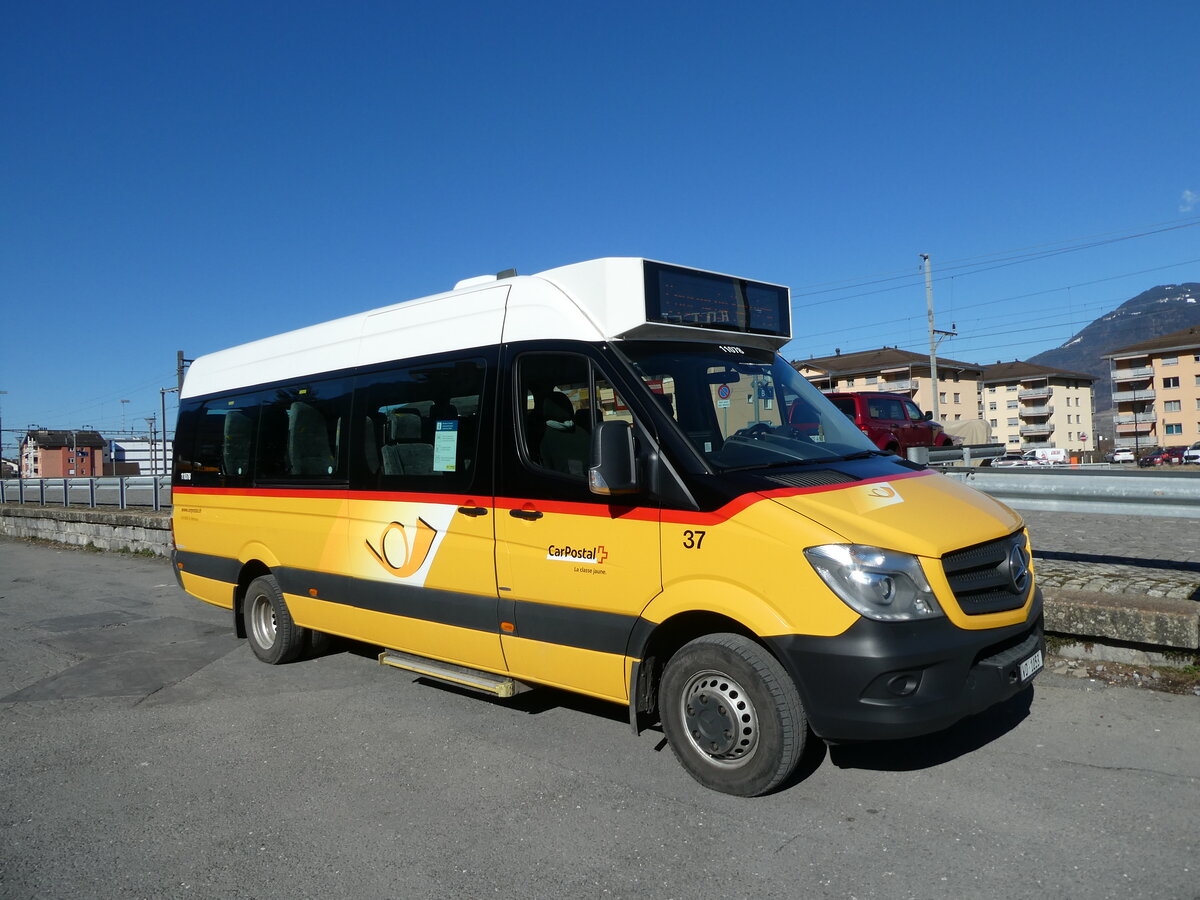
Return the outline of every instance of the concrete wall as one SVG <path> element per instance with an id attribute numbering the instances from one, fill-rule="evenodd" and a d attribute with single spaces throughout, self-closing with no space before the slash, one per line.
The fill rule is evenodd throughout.
<path id="1" fill-rule="evenodd" d="M 0 535 L 19 538 L 35 538 L 77 546 L 91 545 L 104 550 L 122 550 L 134 552 L 149 552 L 159 556 L 169 556 L 171 547 L 169 512 L 134 512 L 126 510 L 77 509 L 5 504 L 0 506 Z"/>

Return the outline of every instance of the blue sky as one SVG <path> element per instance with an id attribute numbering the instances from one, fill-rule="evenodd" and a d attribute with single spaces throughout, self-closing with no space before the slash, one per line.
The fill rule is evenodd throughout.
<path id="1" fill-rule="evenodd" d="M 159 409 L 159 388 L 173 385 L 176 349 L 190 356 L 352 312 L 445 289 L 462 277 L 514 267 L 524 274 L 606 254 L 644 256 L 787 284 L 793 288 L 795 341 L 784 351 L 790 359 L 890 345 L 927 347 L 921 252 L 932 255 L 938 327 L 959 331 L 939 352 L 969 361 L 1023 358 L 1061 343 L 1095 316 L 1154 284 L 1200 280 L 1200 139 L 1194 55 L 1200 8 L 1196 3 L 674 3 L 49 3 L 7 4 L 0 25 L 0 386 L 6 449 L 24 426 L 139 428 Z"/>

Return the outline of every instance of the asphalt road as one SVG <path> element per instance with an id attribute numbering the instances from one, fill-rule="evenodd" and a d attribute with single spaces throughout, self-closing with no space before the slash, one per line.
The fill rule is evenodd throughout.
<path id="1" fill-rule="evenodd" d="M 930 739 L 827 749 L 815 741 L 796 783 L 772 796 L 749 801 L 705 791 L 687 777 L 655 731 L 632 736 L 621 709 L 542 689 L 501 703 L 438 687 L 380 666 L 360 647 L 282 667 L 263 666 L 233 636 L 225 614 L 180 592 L 165 561 L 51 548 L 0 538 L 0 897 L 30 897 L 830 897 L 849 898 L 1200 897 L 1200 698 L 1114 688 L 1044 673 L 1017 702 Z"/>

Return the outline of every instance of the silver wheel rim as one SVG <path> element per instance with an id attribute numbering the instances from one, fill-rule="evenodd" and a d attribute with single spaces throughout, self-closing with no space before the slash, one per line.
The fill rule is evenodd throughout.
<path id="1" fill-rule="evenodd" d="M 257 594 L 252 600 L 249 620 L 251 632 L 256 644 L 264 649 L 269 649 L 274 645 L 276 637 L 276 620 L 274 607 L 269 597 L 264 594 Z"/>
<path id="2" fill-rule="evenodd" d="M 681 719 L 689 741 L 695 750 L 716 765 L 733 768 L 746 764 L 754 754 L 759 742 L 759 730 L 756 711 L 747 693 L 741 685 L 726 674 L 713 670 L 706 670 L 691 676 L 680 698 Z"/>

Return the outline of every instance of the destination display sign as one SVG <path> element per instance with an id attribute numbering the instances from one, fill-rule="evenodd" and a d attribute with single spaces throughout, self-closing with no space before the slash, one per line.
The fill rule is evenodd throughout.
<path id="1" fill-rule="evenodd" d="M 789 292 L 784 287 L 647 261 L 644 265 L 646 309 L 647 320 L 651 322 L 737 332 L 781 336 L 790 339 Z"/>

